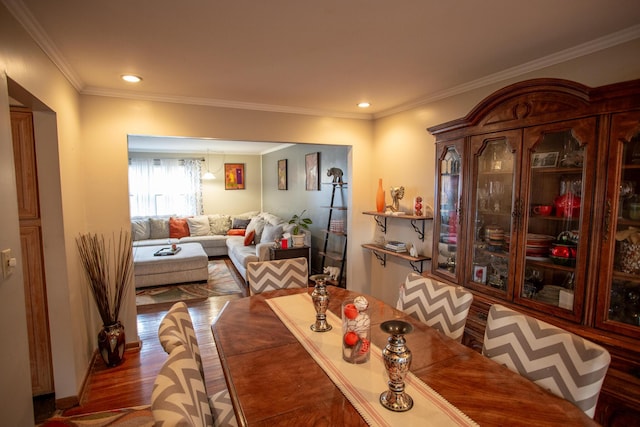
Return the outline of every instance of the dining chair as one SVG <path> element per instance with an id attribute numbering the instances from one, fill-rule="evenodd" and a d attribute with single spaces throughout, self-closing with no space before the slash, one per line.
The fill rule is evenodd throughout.
<path id="1" fill-rule="evenodd" d="M 191 356 L 200 374 L 206 392 L 206 379 L 199 347 L 192 320 L 187 305 L 183 302 L 176 302 L 168 311 L 161 321 L 158 330 L 158 336 L 163 349 L 170 355 L 177 349 L 184 347 L 188 348 Z M 210 407 L 210 411 L 213 416 L 214 426 L 237 426 L 237 422 L 228 390 L 225 389 L 210 396 L 208 400 Z"/>
<path id="2" fill-rule="evenodd" d="M 189 313 L 186 303 L 181 301 L 174 304 L 163 318 L 160 323 L 158 331 L 158 337 L 162 346 L 166 353 L 170 354 L 177 346 L 188 346 L 192 354 L 203 379 L 205 379 L 203 365 L 198 343 L 193 324 L 192 319 Z"/>
<path id="3" fill-rule="evenodd" d="M 458 342 L 462 341 L 467 316 L 474 296 L 462 288 L 435 281 L 415 273 L 409 273 L 406 278 L 405 282 L 400 288 L 399 297 L 395 308 L 408 314 Z"/>
<path id="4" fill-rule="evenodd" d="M 308 268 L 307 257 L 296 258 L 255 262 L 249 262 L 247 265 L 247 280 L 249 285 L 250 295 L 253 295 L 267 291 L 288 288 L 300 288 L 308 286 Z"/>
<path id="5" fill-rule="evenodd" d="M 213 426 L 213 419 L 204 381 L 201 375 L 189 348 L 183 345 L 179 345 L 170 352 L 169 356 L 161 368 L 154 382 L 151 398 L 151 410 L 156 426 Z"/>
<path id="6" fill-rule="evenodd" d="M 486 356 L 527 378 L 552 393 L 573 403 L 593 419 L 598 397 L 611 359 L 607 350 L 600 346 L 570 332 L 498 304 L 493 304 L 488 315 L 482 352 Z"/>

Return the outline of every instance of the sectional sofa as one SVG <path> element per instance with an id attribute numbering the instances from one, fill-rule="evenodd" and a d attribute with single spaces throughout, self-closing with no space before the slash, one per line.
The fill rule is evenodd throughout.
<path id="1" fill-rule="evenodd" d="M 152 246 L 168 246 L 172 244 L 191 243 L 200 243 L 208 257 L 228 255 L 241 276 L 246 280 L 246 268 L 248 262 L 269 260 L 269 247 L 273 246 L 275 239 L 289 236 L 293 227 L 278 216 L 265 212 L 256 211 L 235 215 L 218 214 L 202 215 L 184 218 L 172 217 L 135 217 L 131 220 L 133 247 Z M 305 244 L 310 246 L 310 236 L 307 232 L 305 239 Z"/>

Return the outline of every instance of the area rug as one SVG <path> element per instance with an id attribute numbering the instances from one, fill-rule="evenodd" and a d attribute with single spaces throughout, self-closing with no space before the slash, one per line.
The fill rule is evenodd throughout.
<path id="1" fill-rule="evenodd" d="M 103 427 L 109 426 L 124 427 L 130 427 L 139 426 L 150 427 L 154 425 L 154 420 L 149 405 L 136 407 L 126 408 L 67 417 L 59 416 L 54 416 L 37 427 Z"/>
<path id="2" fill-rule="evenodd" d="M 237 294 L 242 294 L 243 290 L 231 273 L 224 259 L 210 260 L 208 264 L 209 278 L 207 282 L 191 283 L 185 283 L 173 285 L 167 285 L 137 289 L 136 292 L 136 305 L 139 306 L 159 304 L 179 301 L 194 300 L 198 299 L 203 300 L 210 297 Z"/>

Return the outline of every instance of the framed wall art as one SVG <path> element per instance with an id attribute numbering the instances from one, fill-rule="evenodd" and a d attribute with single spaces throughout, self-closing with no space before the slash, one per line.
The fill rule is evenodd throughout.
<path id="1" fill-rule="evenodd" d="M 306 191 L 316 191 L 320 190 L 320 176 L 318 168 L 319 168 L 319 151 L 314 153 L 310 153 L 305 155 Z"/>
<path id="2" fill-rule="evenodd" d="M 224 167 L 225 171 L 225 190 L 241 190 L 245 189 L 245 171 L 243 163 L 225 163 Z"/>
<path id="3" fill-rule="evenodd" d="M 282 159 L 277 161 L 277 174 L 278 186 L 278 190 L 288 190 L 287 163 L 287 159 Z"/>

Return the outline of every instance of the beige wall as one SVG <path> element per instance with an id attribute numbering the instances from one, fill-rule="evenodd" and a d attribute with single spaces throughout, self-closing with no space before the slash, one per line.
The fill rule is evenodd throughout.
<path id="1" fill-rule="evenodd" d="M 352 289 L 373 294 L 391 302 L 395 301 L 398 284 L 408 272 L 408 264 L 389 261 L 385 270 L 359 244 L 372 240 L 376 232 L 373 220 L 360 212 L 373 209 L 377 179 L 382 178 L 386 186 L 403 185 L 407 188 L 404 204 L 418 194 L 433 202 L 433 140 L 426 131 L 426 127 L 464 115 L 485 96 L 507 81 L 371 122 L 358 120 L 250 111 L 79 95 L 4 8 L 0 5 L 0 171 L 1 220 L 0 248 L 12 247 L 21 267 L 15 186 L 7 104 L 9 95 L 38 109 L 38 151 L 44 225 L 47 284 L 57 399 L 77 395 L 95 347 L 99 320 L 85 286 L 75 247 L 75 237 L 81 232 L 112 232 L 129 226 L 127 187 L 127 134 L 170 135 L 248 140 L 350 145 L 351 201 L 347 276 Z M 0 280 L 0 300 L 4 302 L 0 315 L 0 337 L 11 337 L 11 343 L 0 355 L 0 377 L 4 386 L 0 391 L 0 414 L 7 425 L 32 425 L 30 386 L 22 277 L 18 271 L 7 280 Z M 590 85 L 640 78 L 640 42 L 636 41 L 522 77 L 566 77 Z M 129 341 L 136 340 L 135 299 L 131 289 L 122 315 Z M 392 222 L 387 236 L 415 241 L 415 234 L 407 225 Z M 8 85 L 7 77 L 26 90 Z"/>

